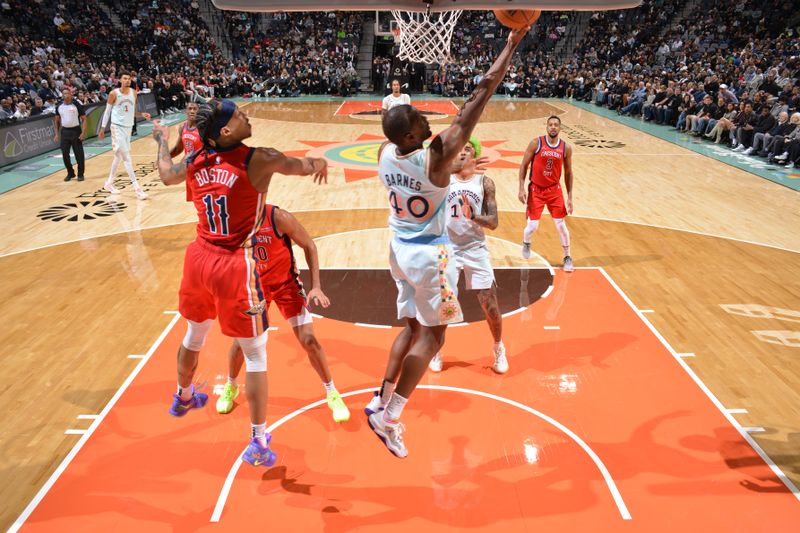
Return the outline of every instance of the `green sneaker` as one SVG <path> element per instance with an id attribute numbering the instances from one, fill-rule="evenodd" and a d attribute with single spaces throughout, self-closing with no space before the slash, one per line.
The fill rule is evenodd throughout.
<path id="1" fill-rule="evenodd" d="M 334 391 L 327 395 L 327 406 L 331 409 L 333 416 L 334 422 L 344 422 L 349 420 L 350 416 L 350 412 L 338 392 L 339 391 Z"/>
<path id="2" fill-rule="evenodd" d="M 231 412 L 234 406 L 234 400 L 239 396 L 239 386 L 230 383 L 226 383 L 222 392 L 222 393 L 216 403 L 216 411 L 221 414 L 226 414 Z"/>

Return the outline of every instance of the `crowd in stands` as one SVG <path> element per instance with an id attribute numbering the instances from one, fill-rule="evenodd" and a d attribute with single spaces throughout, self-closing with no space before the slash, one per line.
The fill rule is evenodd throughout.
<path id="1" fill-rule="evenodd" d="M 182 109 L 190 98 L 217 96 L 291 97 L 302 94 L 349 95 L 359 91 L 362 83 L 355 69 L 364 20 L 372 13 L 336 12 L 260 14 L 221 12 L 232 57 L 223 54 L 200 13 L 198 0 L 149 0 L 133 2 L 118 0 L 0 0 L 0 123 L 53 112 L 64 88 L 72 88 L 81 104 L 103 103 L 122 69 L 134 71 L 137 90 L 154 92 L 161 113 Z M 733 4 L 720 0 L 647 0 L 637 9 L 592 13 L 585 32 L 565 61 L 554 54 L 558 44 L 574 31 L 575 13 L 545 13 L 519 49 L 499 91 L 514 97 L 561 97 L 582 100 L 655 123 L 664 124 L 754 156 L 763 155 L 777 162 L 792 161 L 793 147 L 800 139 L 798 128 L 800 48 L 800 12 L 794 3 L 777 0 L 741 0 Z M 418 66 L 393 63 L 390 59 L 375 58 L 372 76 L 376 91 L 399 74 L 409 80 L 409 90 L 426 90 L 444 96 L 465 96 L 474 89 L 504 44 L 508 32 L 489 11 L 465 11 L 453 37 L 452 54 L 457 61 L 434 70 L 426 80 Z"/>
<path id="2" fill-rule="evenodd" d="M 561 62 L 540 47 L 519 50 L 498 93 L 519 97 L 557 97 L 581 100 L 677 129 L 712 142 L 724 143 L 744 154 L 764 157 L 775 163 L 798 162 L 800 130 L 800 38 L 800 8 L 780 0 L 742 0 L 734 4 L 720 0 L 701 0 L 689 6 L 685 0 L 647 0 L 637 9 L 593 13 L 586 32 L 575 48 L 573 56 Z M 507 30 L 497 25 L 491 13 L 475 12 L 466 28 L 472 28 L 468 35 L 454 35 L 453 56 L 463 58 L 432 73 L 429 84 L 430 93 L 457 96 L 468 94 L 487 70 L 507 36 Z"/>
<path id="3" fill-rule="evenodd" d="M 71 88 L 81 104 L 103 103 L 112 89 L 118 85 L 119 71 L 134 72 L 133 86 L 139 91 L 152 92 L 162 113 L 184 109 L 187 100 L 217 96 L 295 96 L 301 94 L 326 94 L 346 96 L 360 89 L 360 81 L 354 67 L 362 34 L 363 14 L 336 12 L 293 14 L 278 13 L 261 26 L 252 14 L 225 12 L 226 21 L 239 47 L 233 60 L 224 56 L 200 14 L 198 0 L 151 0 L 132 2 L 117 0 L 29 0 L 1 0 L 0 5 L 0 123 L 23 120 L 43 114 L 53 114 L 64 89 Z"/>

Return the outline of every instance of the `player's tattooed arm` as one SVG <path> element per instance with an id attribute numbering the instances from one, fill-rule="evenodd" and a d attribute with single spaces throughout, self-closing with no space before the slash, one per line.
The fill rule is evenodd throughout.
<path id="1" fill-rule="evenodd" d="M 173 185 L 186 181 L 187 171 L 185 160 L 175 164 L 172 160 L 168 143 L 169 132 L 169 128 L 158 121 L 154 121 L 153 135 L 158 147 L 158 154 L 157 165 L 160 179 L 166 185 Z"/>
<path id="2" fill-rule="evenodd" d="M 483 176 L 484 197 L 482 211 L 480 215 L 474 216 L 473 221 L 477 224 L 490 230 L 494 230 L 498 227 L 499 223 L 496 196 L 496 187 L 494 181 L 487 176 Z"/>

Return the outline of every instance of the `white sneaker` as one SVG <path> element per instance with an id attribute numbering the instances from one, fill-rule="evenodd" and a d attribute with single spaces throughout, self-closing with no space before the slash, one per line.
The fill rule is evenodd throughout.
<path id="1" fill-rule="evenodd" d="M 135 190 L 136 197 L 140 200 L 144 200 L 148 198 L 148 195 L 140 188 Z"/>
<path id="2" fill-rule="evenodd" d="M 734 147 L 733 151 L 738 152 L 744 151 L 745 147 L 743 144 L 740 144 L 735 148 Z"/>
<path id="3" fill-rule="evenodd" d="M 745 155 L 750 155 L 754 152 L 754 148 L 752 147 L 748 148 L 742 153 Z"/>
<path id="4" fill-rule="evenodd" d="M 111 194 L 120 194 L 120 190 L 116 188 L 113 182 L 109 181 L 107 181 L 104 185 L 103 189 L 110 193 Z"/>
<path id="5" fill-rule="evenodd" d="M 375 392 L 373 397 L 364 410 L 366 415 L 369 416 L 375 413 L 378 413 L 384 410 L 385 406 L 381 401 L 380 392 Z"/>
<path id="6" fill-rule="evenodd" d="M 573 261 L 571 257 L 572 256 L 565 256 L 563 260 L 563 269 L 564 271 L 569 273 L 574 271 Z"/>
<path id="7" fill-rule="evenodd" d="M 405 428 L 401 423 L 393 424 L 388 424 L 383 419 L 383 413 L 374 413 L 368 417 L 368 422 L 373 431 L 379 436 L 391 453 L 400 458 L 404 458 L 408 456 L 408 451 L 404 444 L 402 434 Z"/>
<path id="8" fill-rule="evenodd" d="M 437 373 L 442 371 L 443 365 L 441 354 L 437 352 L 434 356 L 429 363 L 429 369 L 433 372 Z"/>
<path id="9" fill-rule="evenodd" d="M 494 361 L 493 370 L 499 374 L 503 374 L 507 372 L 509 368 L 509 365 L 506 356 L 506 351 L 504 346 L 502 342 L 494 350 Z"/>
<path id="10" fill-rule="evenodd" d="M 780 155 L 776 157 L 775 156 L 775 160 L 780 161 L 785 161 L 788 157 L 788 152 L 785 152 Z"/>
<path id="11" fill-rule="evenodd" d="M 522 257 L 525 259 L 529 259 L 531 256 L 531 244 L 529 243 L 524 243 L 523 241 L 521 252 Z"/>

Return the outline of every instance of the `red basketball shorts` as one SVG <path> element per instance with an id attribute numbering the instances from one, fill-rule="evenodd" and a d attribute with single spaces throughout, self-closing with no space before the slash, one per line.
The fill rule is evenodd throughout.
<path id="1" fill-rule="evenodd" d="M 188 320 L 200 322 L 218 317 L 222 332 L 225 336 L 247 338 L 256 337 L 265 331 L 268 326 L 266 310 L 267 306 L 256 269 L 256 261 L 251 248 L 246 249 L 242 248 L 231 251 L 218 247 L 198 238 L 188 246 L 185 256 L 183 276 L 179 293 L 179 310 L 181 315 Z"/>
<path id="2" fill-rule="evenodd" d="M 308 322 L 306 315 L 310 316 L 307 310 L 305 293 L 302 285 L 298 280 L 293 277 L 288 277 L 281 280 L 270 280 L 266 278 L 262 279 L 262 288 L 268 305 L 274 301 L 284 319 L 286 319 L 294 327 Z M 304 317 L 303 321 L 291 320 L 299 317 Z"/>
<path id="3" fill-rule="evenodd" d="M 543 189 L 537 187 L 532 184 L 529 188 L 527 211 L 527 217 L 531 220 L 540 220 L 545 205 L 553 218 L 567 218 L 567 212 L 560 184 L 554 186 Z"/>

